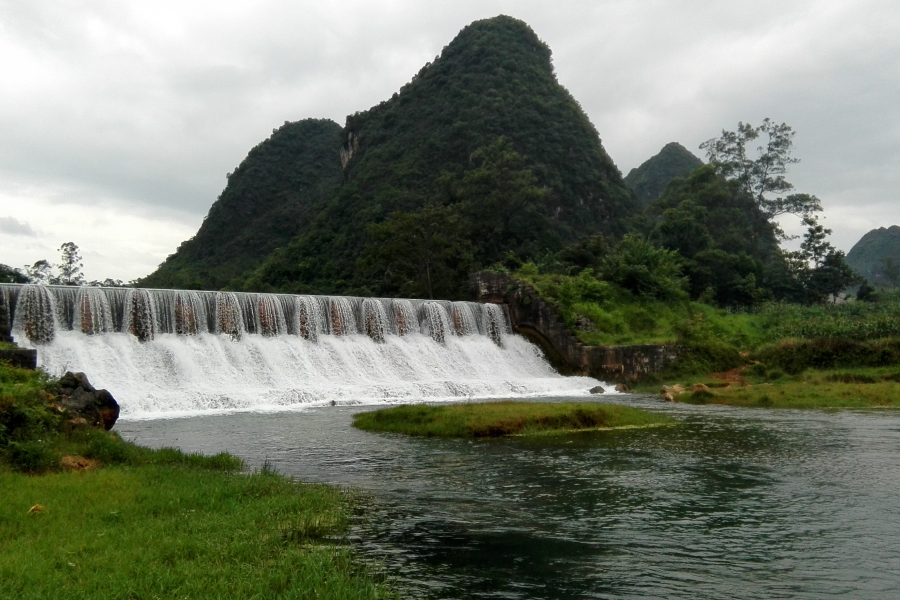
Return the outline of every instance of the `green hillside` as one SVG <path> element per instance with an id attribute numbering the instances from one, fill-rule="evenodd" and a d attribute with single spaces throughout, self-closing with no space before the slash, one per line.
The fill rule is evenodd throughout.
<path id="1" fill-rule="evenodd" d="M 642 206 L 647 206 L 662 196 L 669 183 L 676 177 L 683 177 L 705 163 L 681 145 L 675 142 L 670 142 L 659 153 L 646 161 L 638 167 L 631 170 L 624 180 L 627 186 L 633 190 Z"/>
<path id="2" fill-rule="evenodd" d="M 234 172 L 229 175 L 226 187 L 212 207 L 196 235 L 183 243 L 155 272 L 140 281 L 140 285 L 148 287 L 192 289 L 220 289 L 243 273 L 258 266 L 272 251 L 290 241 L 320 209 L 324 201 L 339 187 L 342 178 L 339 152 L 341 141 L 341 126 L 330 120 L 309 119 L 285 124 L 273 132 L 271 137 L 253 148 Z"/>
<path id="3" fill-rule="evenodd" d="M 310 121 L 287 126 L 254 150 L 232 179 L 196 237 L 186 243 L 142 284 L 170 287 L 203 286 L 299 292 L 463 296 L 469 270 L 501 260 L 510 251 L 525 259 L 559 249 L 576 239 L 599 233 L 619 238 L 637 204 L 580 105 L 555 79 L 550 50 L 525 23 L 504 15 L 470 24 L 438 56 L 389 99 L 369 110 L 348 116 L 343 132 L 331 123 Z M 317 124 L 316 133 L 281 144 L 283 129 Z M 274 206 L 291 207 L 276 214 Z"/>
<path id="4" fill-rule="evenodd" d="M 885 287 L 900 287 L 900 226 L 895 225 L 885 228 L 873 229 L 862 237 L 853 247 L 847 255 L 846 260 L 849 265 L 872 284 Z"/>

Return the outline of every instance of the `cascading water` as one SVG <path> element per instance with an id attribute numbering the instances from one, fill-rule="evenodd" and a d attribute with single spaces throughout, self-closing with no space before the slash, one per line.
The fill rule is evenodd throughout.
<path id="1" fill-rule="evenodd" d="M 467 302 L 454 302 L 451 306 L 450 312 L 454 330 L 457 336 L 475 335 L 479 333 L 477 323 L 471 307 Z"/>
<path id="2" fill-rule="evenodd" d="M 383 342 L 388 322 L 386 310 L 383 305 L 378 299 L 368 298 L 363 300 L 361 304 L 362 320 L 365 332 L 369 337 L 377 342 Z"/>
<path id="3" fill-rule="evenodd" d="M 330 334 L 340 336 L 352 335 L 358 332 L 353 309 L 350 298 L 344 297 L 332 297 L 328 299 L 330 322 Z"/>
<path id="4" fill-rule="evenodd" d="M 423 304 L 421 311 L 422 315 L 420 320 L 423 333 L 430 336 L 434 340 L 440 343 L 444 343 L 451 330 L 449 316 L 444 306 L 438 302 L 431 301 Z"/>
<path id="5" fill-rule="evenodd" d="M 482 307 L 482 327 L 486 335 L 492 339 L 497 344 L 502 346 L 503 340 L 502 334 L 508 331 L 507 320 L 505 311 L 498 305 L 494 304 L 484 304 Z"/>
<path id="6" fill-rule="evenodd" d="M 320 317 L 321 310 L 318 301 L 314 298 L 307 296 L 300 296 L 295 299 L 295 309 L 294 307 L 296 321 L 295 328 L 295 332 L 305 339 L 314 342 L 318 340 L 319 334 L 322 330 L 322 323 Z"/>
<path id="7" fill-rule="evenodd" d="M 113 328 L 110 304 L 105 294 L 99 288 L 79 287 L 76 298 L 73 328 L 89 335 L 111 332 Z"/>
<path id="8" fill-rule="evenodd" d="M 215 332 L 219 334 L 230 336 L 232 340 L 238 341 L 243 337 L 244 327 L 243 313 L 241 309 L 240 303 L 235 293 L 225 292 L 217 292 L 215 301 L 216 311 L 215 318 Z"/>
<path id="9" fill-rule="evenodd" d="M 277 411 L 334 403 L 372 403 L 558 395 L 584 395 L 597 381 L 587 378 L 565 378 L 555 373 L 535 346 L 510 331 L 505 307 L 461 302 L 191 291 L 35 286 L 0 284 L 18 342 L 38 348 L 39 364 L 53 375 L 69 370 L 87 372 L 96 385 L 109 389 L 121 404 L 123 419 L 155 418 L 234 411 Z"/>
<path id="10" fill-rule="evenodd" d="M 17 299 L 14 315 L 12 321 L 13 329 L 24 332 L 26 338 L 34 344 L 48 344 L 55 338 L 55 315 L 54 305 L 47 287 L 36 285 L 29 285 L 23 287 Z"/>
<path id="11" fill-rule="evenodd" d="M 393 314 L 396 333 L 400 336 L 407 336 L 419 329 L 414 309 L 411 302 L 405 299 L 394 299 L 390 302 Z"/>

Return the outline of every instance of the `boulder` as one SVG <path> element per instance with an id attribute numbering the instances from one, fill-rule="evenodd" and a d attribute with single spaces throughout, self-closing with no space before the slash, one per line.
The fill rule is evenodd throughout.
<path id="1" fill-rule="evenodd" d="M 630 393 L 630 389 L 626 384 L 622 383 L 618 383 L 615 387 L 615 391 L 622 393 Z"/>
<path id="2" fill-rule="evenodd" d="M 75 426 L 82 425 L 79 419 L 83 419 L 89 426 L 100 427 L 109 430 L 113 427 L 119 416 L 120 408 L 113 396 L 105 389 L 97 390 L 90 383 L 84 373 L 77 373 L 67 372 L 59 381 L 59 405 L 65 409 L 69 417 L 69 422 Z"/>
<path id="3" fill-rule="evenodd" d="M 660 396 L 664 398 L 668 402 L 672 402 L 677 401 L 677 396 L 685 391 L 683 387 L 677 384 L 673 386 L 663 386 L 660 391 Z"/>
<path id="4" fill-rule="evenodd" d="M 605 389 L 603 387 L 599 386 L 595 386 L 589 390 L 591 394 L 601 394 L 605 393 Z"/>

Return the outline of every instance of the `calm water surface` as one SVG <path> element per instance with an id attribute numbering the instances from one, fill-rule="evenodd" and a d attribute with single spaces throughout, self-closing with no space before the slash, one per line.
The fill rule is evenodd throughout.
<path id="1" fill-rule="evenodd" d="M 119 423 L 116 427 L 125 437 L 150 446 L 176 446 L 188 451 L 230 451 L 259 466 L 267 457 L 279 471 L 307 480 L 353 486 L 374 496 L 374 506 L 353 533 L 365 553 L 383 562 L 406 597 L 449 598 L 749 598 L 829 598 L 900 599 L 900 413 L 880 411 L 773 411 L 704 406 L 663 405 L 654 400 L 631 397 L 626 403 L 667 411 L 682 422 L 678 426 L 645 430 L 585 433 L 543 438 L 484 441 L 434 440 L 361 432 L 349 427 L 354 412 L 373 408 L 333 407 L 294 413 L 236 415 Z"/>

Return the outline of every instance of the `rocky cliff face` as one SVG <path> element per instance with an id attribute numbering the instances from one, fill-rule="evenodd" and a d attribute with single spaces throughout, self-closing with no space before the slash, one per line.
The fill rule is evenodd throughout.
<path id="1" fill-rule="evenodd" d="M 660 372 L 677 357 L 677 348 L 670 345 L 594 346 L 582 345 L 566 327 L 553 308 L 541 298 L 532 287 L 503 273 L 481 272 L 473 275 L 470 284 L 473 300 L 480 302 L 502 303 L 507 305 L 514 330 L 540 346 L 553 366 L 563 374 L 587 375 L 606 380 L 628 381 L 638 379 L 647 374 Z"/>

